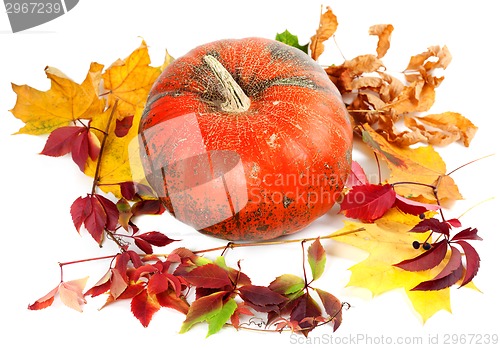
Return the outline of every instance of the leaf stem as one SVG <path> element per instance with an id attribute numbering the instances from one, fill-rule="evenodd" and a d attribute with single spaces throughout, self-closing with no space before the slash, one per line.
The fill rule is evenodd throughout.
<path id="1" fill-rule="evenodd" d="M 95 193 L 98 185 L 99 179 L 99 175 L 101 164 L 106 142 L 108 135 L 112 119 L 113 119 L 118 103 L 119 102 L 115 102 L 113 105 L 108 121 L 106 127 L 105 131 L 103 131 L 103 137 L 99 154 L 97 160 L 93 183 L 91 193 L 92 197 Z"/>
<path id="2" fill-rule="evenodd" d="M 192 252 L 198 254 L 216 251 L 222 250 L 231 249 L 242 247 L 249 247 L 262 246 L 277 245 L 312 241 L 318 238 L 321 239 L 333 239 L 337 237 L 346 235 L 366 230 L 362 227 L 356 229 L 347 231 L 340 234 L 336 234 L 332 233 L 325 236 L 305 238 L 300 239 L 280 240 L 266 241 L 260 242 L 244 243 L 240 243 L 230 242 L 223 246 L 216 247 L 207 249 L 203 249 Z M 161 255 L 155 254 L 155 256 L 165 256 L 161 254 Z"/>

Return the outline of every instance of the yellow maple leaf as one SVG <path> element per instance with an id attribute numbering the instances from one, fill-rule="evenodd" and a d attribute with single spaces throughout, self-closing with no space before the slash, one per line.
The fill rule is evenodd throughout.
<path id="1" fill-rule="evenodd" d="M 460 192 L 453 179 L 447 175 L 446 164 L 436 150 L 431 146 L 423 146 L 414 148 L 406 147 L 402 148 L 390 143 L 368 125 L 363 125 L 363 138 L 370 147 L 385 160 L 391 172 L 390 173 L 389 183 L 407 183 L 405 184 L 398 184 L 395 188 L 398 194 L 405 197 L 414 198 L 426 202 L 435 203 L 436 201 L 432 186 L 437 187 L 437 194 L 440 202 L 450 201 L 462 199 Z"/>
<path id="2" fill-rule="evenodd" d="M 132 181 L 145 184 L 144 177 L 145 177 L 139 156 L 138 128 L 143 108 L 138 108 L 134 116 L 132 125 L 125 136 L 118 136 L 116 131 L 117 127 L 116 116 L 113 112 L 113 108 L 109 108 L 104 112 L 94 117 L 90 125 L 98 130 L 92 129 L 92 131 L 99 139 L 103 145 L 102 151 L 100 157 L 95 160 L 88 159 L 85 169 L 85 174 L 92 177 L 97 177 L 97 184 L 102 191 L 112 193 L 118 198 L 122 197 L 119 184 L 125 182 Z M 106 135 L 99 130 L 107 130 Z M 95 176 L 98 169 L 99 173 Z"/>
<path id="3" fill-rule="evenodd" d="M 104 66 L 95 62 L 90 65 L 89 71 L 84 81 L 80 84 L 74 82 L 57 69 L 50 67 L 45 68 L 45 72 L 51 83 L 51 88 L 47 91 L 41 91 L 26 85 L 18 85 L 12 84 L 12 89 L 17 95 L 16 103 L 14 107 L 11 111 L 15 117 L 23 121 L 26 125 L 17 132 L 23 134 L 39 135 L 49 133 L 57 128 L 68 125 L 72 122 L 78 119 L 90 119 L 95 114 L 102 112 L 104 105 L 104 100 L 99 97 L 98 86 L 101 79 L 101 72 Z"/>
<path id="4" fill-rule="evenodd" d="M 410 290 L 420 283 L 431 279 L 439 272 L 442 267 L 420 272 L 410 272 L 394 266 L 398 262 L 415 257 L 420 254 L 422 250 L 415 250 L 412 245 L 413 241 L 423 242 L 428 234 L 407 232 L 421 220 L 417 216 L 401 212 L 395 207 L 386 213 L 382 218 L 373 223 L 362 223 L 346 221 L 343 228 L 335 232 L 332 236 L 334 240 L 357 247 L 369 253 L 368 257 L 350 268 L 352 273 L 348 286 L 354 286 L 368 289 L 375 296 L 397 289 L 403 289 L 411 302 L 415 310 L 421 317 L 424 322 L 440 310 L 445 310 L 451 312 L 450 293 L 450 288 L 436 291 L 414 291 Z M 361 228 L 365 229 L 354 233 L 347 232 Z"/>
<path id="5" fill-rule="evenodd" d="M 151 61 L 146 43 L 142 41 L 141 45 L 123 60 L 120 59 L 114 62 L 103 74 L 104 88 L 109 91 L 108 96 L 108 104 L 112 105 L 118 102 L 118 111 L 120 116 L 129 115 L 134 115 L 137 107 L 143 107 L 152 85 L 161 72 L 161 68 L 151 66 Z"/>

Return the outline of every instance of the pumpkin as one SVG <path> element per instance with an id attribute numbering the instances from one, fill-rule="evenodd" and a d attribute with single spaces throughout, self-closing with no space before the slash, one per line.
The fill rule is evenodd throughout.
<path id="1" fill-rule="evenodd" d="M 141 157 L 148 182 L 158 195 L 167 210 L 177 219 L 208 235 L 234 241 L 267 240 L 297 232 L 330 210 L 339 197 L 351 168 L 352 130 L 345 106 L 337 89 L 320 66 L 302 51 L 279 42 L 261 38 L 244 38 L 218 41 L 199 46 L 167 66 L 151 88 L 140 123 Z"/>

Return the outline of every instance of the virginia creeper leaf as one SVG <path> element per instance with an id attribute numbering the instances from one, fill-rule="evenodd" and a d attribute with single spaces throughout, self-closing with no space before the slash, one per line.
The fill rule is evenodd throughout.
<path id="1" fill-rule="evenodd" d="M 56 129 L 50 133 L 43 150 L 42 150 L 41 154 L 49 156 L 56 157 L 62 156 L 67 154 L 71 151 L 75 138 L 85 129 L 84 127 L 70 126 L 65 126 Z"/>
<path id="2" fill-rule="evenodd" d="M 287 295 L 292 294 L 304 289 L 305 284 L 304 279 L 298 276 L 291 274 L 285 274 L 275 278 L 268 287 L 273 291 L 283 295 Z"/>
<path id="3" fill-rule="evenodd" d="M 435 204 L 428 204 L 409 199 L 396 194 L 395 206 L 397 206 L 401 210 L 406 213 L 415 215 L 419 215 L 428 211 L 436 211 L 440 209 L 440 206 Z"/>
<path id="4" fill-rule="evenodd" d="M 451 246 L 451 254 L 450 258 L 448 262 L 441 272 L 434 278 L 430 280 L 421 283 L 411 290 L 438 290 L 442 289 L 447 288 L 454 284 L 461 279 L 463 273 L 463 269 L 460 251 L 456 247 Z"/>
<path id="5" fill-rule="evenodd" d="M 148 326 L 153 316 L 161 307 L 154 295 L 150 295 L 147 291 L 142 291 L 132 298 L 131 305 L 131 310 L 134 315 L 141 323 L 144 327 Z"/>
<path id="6" fill-rule="evenodd" d="M 55 298 L 55 295 L 58 293 L 59 289 L 59 285 L 53 289 L 48 293 L 34 302 L 33 304 L 28 305 L 28 309 L 33 310 L 38 310 L 46 308 L 50 306 L 53 302 Z"/>
<path id="7" fill-rule="evenodd" d="M 233 314 L 238 307 L 236 301 L 232 298 L 228 298 L 223 305 L 220 311 L 219 311 L 212 316 L 206 319 L 209 326 L 208 330 L 207 337 L 220 331 L 225 324 L 226 324 Z"/>
<path id="8" fill-rule="evenodd" d="M 205 288 L 209 288 L 213 289 L 222 288 L 225 286 L 231 285 L 231 282 L 226 271 L 222 268 L 214 264 L 207 264 L 195 268 L 187 274 L 183 276 L 188 282 L 195 286 Z"/>
<path id="9" fill-rule="evenodd" d="M 215 315 L 222 309 L 223 303 L 223 297 L 228 293 L 225 291 L 220 291 L 214 293 L 207 296 L 201 297 L 197 299 L 193 302 L 189 308 L 186 318 L 181 326 L 180 333 L 184 333 L 188 331 L 194 324 L 199 323 L 205 321 L 209 319 Z"/>
<path id="10" fill-rule="evenodd" d="M 89 277 L 79 279 L 65 282 L 61 282 L 59 286 L 59 296 L 62 302 L 67 306 L 80 312 L 82 312 L 81 306 L 86 303 L 86 301 L 83 294 L 83 290 Z"/>
<path id="11" fill-rule="evenodd" d="M 472 280 L 476 275 L 479 269 L 480 265 L 480 258 L 478 253 L 472 245 L 465 241 L 460 240 L 455 242 L 460 245 L 464 251 L 466 262 L 466 269 L 464 277 L 460 287 L 465 285 L 472 281 Z"/>
<path id="12" fill-rule="evenodd" d="M 410 231 L 411 232 L 423 232 L 432 231 L 437 233 L 441 233 L 447 236 L 449 236 L 450 230 L 450 226 L 445 222 L 439 221 L 438 219 L 434 218 L 429 218 L 423 220 L 413 227 Z"/>
<path id="13" fill-rule="evenodd" d="M 317 280 L 323 274 L 326 262 L 326 253 L 318 237 L 311 245 L 308 249 L 308 262 L 310 266 L 313 278 L 313 280 Z"/>
<path id="14" fill-rule="evenodd" d="M 331 317 L 335 319 L 332 320 L 333 326 L 333 331 L 336 331 L 342 322 L 342 310 L 343 306 L 339 299 L 335 296 L 330 293 L 317 288 L 315 290 L 319 296 L 324 308 L 326 313 Z"/>
<path id="15" fill-rule="evenodd" d="M 475 228 L 466 228 L 460 232 L 455 235 L 451 240 L 452 241 L 465 240 L 482 240 L 482 238 L 481 237 L 477 235 L 478 230 Z"/>
<path id="16" fill-rule="evenodd" d="M 240 296 L 249 306 L 261 312 L 279 311 L 279 305 L 287 301 L 287 298 L 276 292 L 264 286 L 246 285 L 239 288 Z"/>
<path id="17" fill-rule="evenodd" d="M 427 270 L 435 267 L 441 263 L 446 255 L 448 243 L 445 239 L 431 246 L 433 247 L 414 258 L 405 260 L 394 265 L 398 267 L 408 271 L 418 271 Z"/>
<path id="18" fill-rule="evenodd" d="M 116 120 L 115 135 L 120 138 L 126 136 L 131 128 L 133 124 L 134 115 L 130 115 L 132 116 L 126 116 L 121 119 L 122 120 L 118 119 Z"/>
<path id="19" fill-rule="evenodd" d="M 141 234 L 136 236 L 148 242 L 153 245 L 158 247 L 162 247 L 167 245 L 177 240 L 171 239 L 161 232 L 154 231 L 152 232 L 143 233 Z"/>
<path id="20" fill-rule="evenodd" d="M 316 326 L 316 324 L 303 320 L 309 318 L 315 318 L 321 316 L 322 312 L 321 309 L 317 303 L 308 293 L 304 293 L 302 296 L 297 299 L 297 303 L 290 315 L 291 321 L 298 321 L 299 325 L 302 330 L 300 332 L 307 336 L 310 331 Z"/>
<path id="21" fill-rule="evenodd" d="M 374 221 L 383 216 L 386 211 L 391 208 L 395 201 L 396 194 L 391 184 L 387 184 L 383 185 L 367 184 L 366 185 L 354 186 L 345 196 L 341 203 L 341 211 L 348 217 L 370 222 Z"/>
<path id="22" fill-rule="evenodd" d="M 171 308 L 180 312 L 184 314 L 188 313 L 190 307 L 185 298 L 178 297 L 172 290 L 168 290 L 163 292 L 156 294 L 157 299 L 159 303 L 162 307 L 166 307 Z"/>

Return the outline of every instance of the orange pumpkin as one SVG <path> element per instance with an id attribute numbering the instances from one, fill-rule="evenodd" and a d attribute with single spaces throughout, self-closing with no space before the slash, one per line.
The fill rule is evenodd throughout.
<path id="1" fill-rule="evenodd" d="M 297 49 L 276 41 L 260 38 L 248 38 L 236 40 L 222 40 L 206 44 L 196 48 L 167 66 L 152 88 L 140 124 L 140 137 L 142 145 L 142 159 L 148 181 L 160 198 L 168 211 L 181 221 L 204 233 L 229 240 L 267 240 L 299 231 L 324 214 L 334 205 L 343 187 L 351 167 L 352 131 L 347 112 L 339 92 L 321 67 L 306 54 Z"/>

